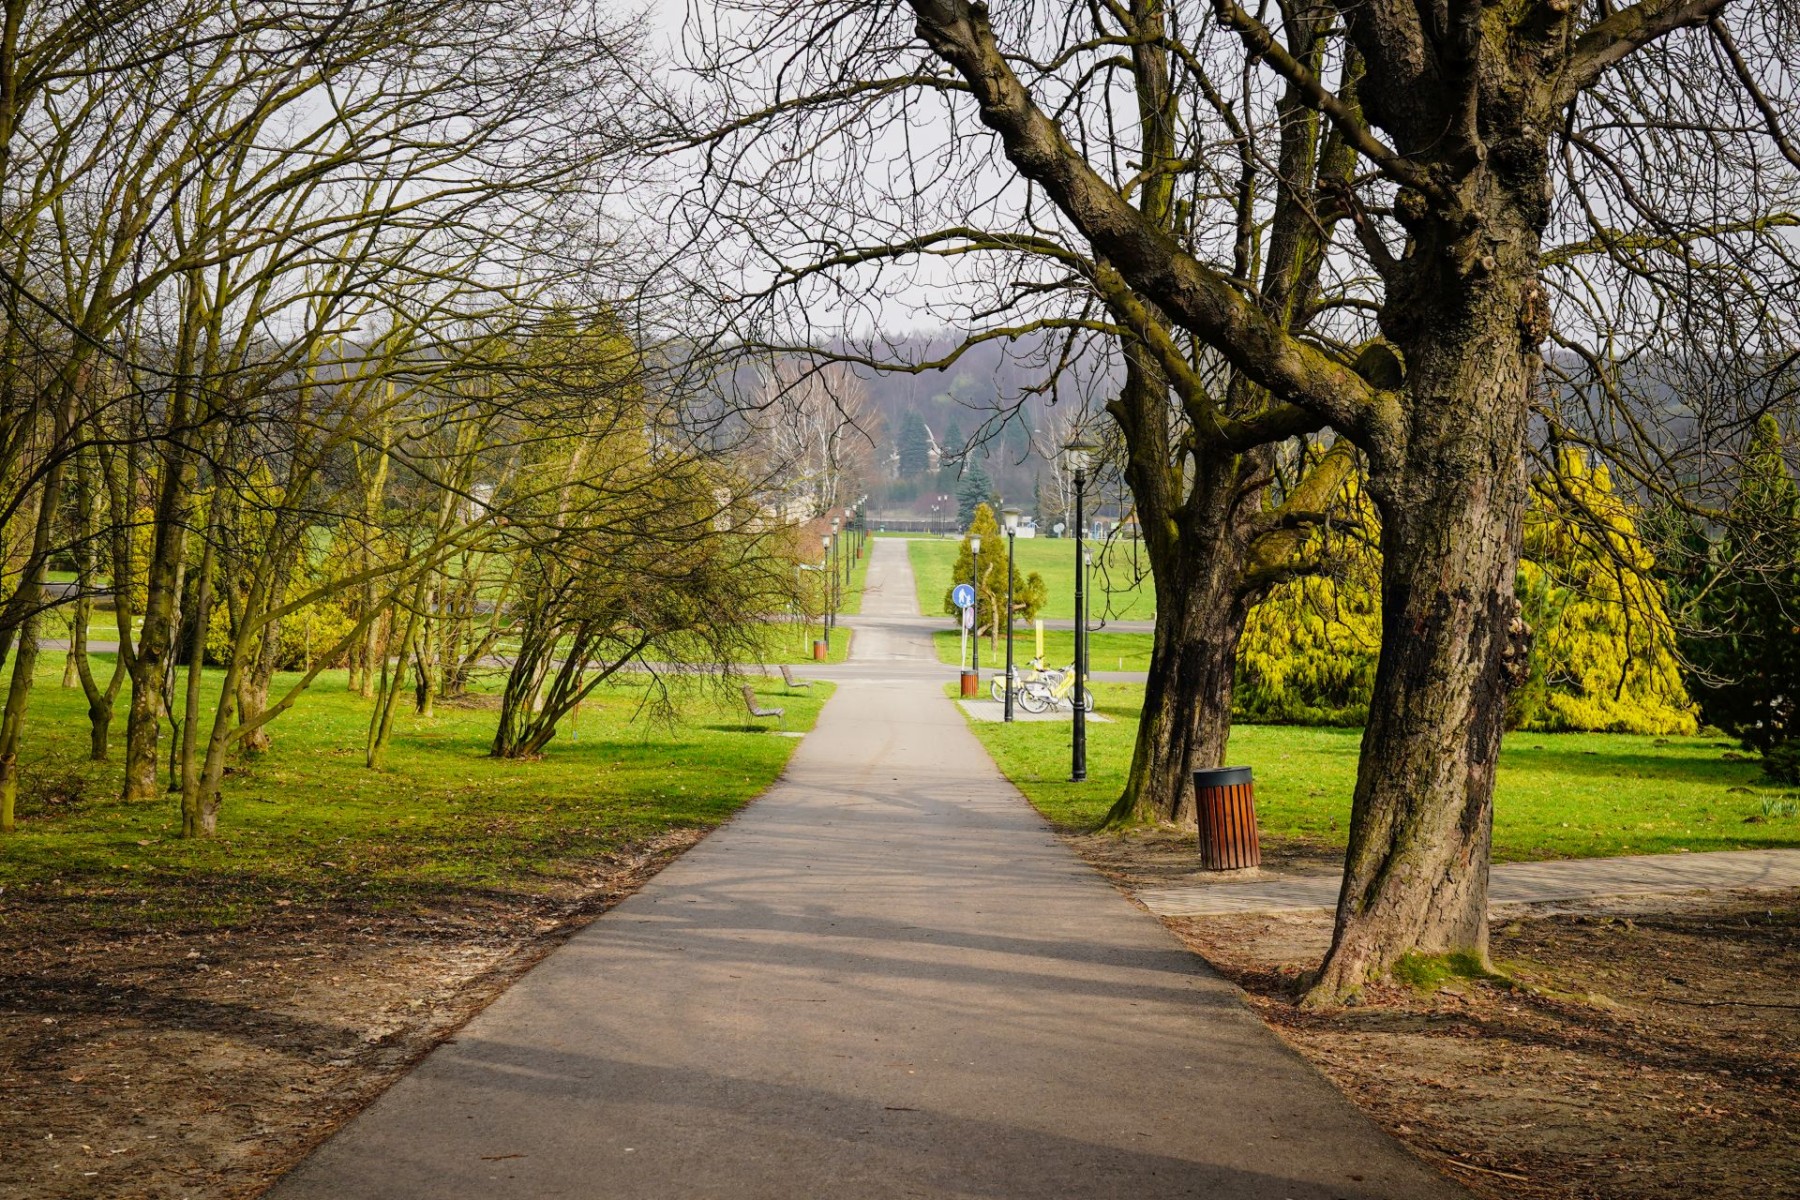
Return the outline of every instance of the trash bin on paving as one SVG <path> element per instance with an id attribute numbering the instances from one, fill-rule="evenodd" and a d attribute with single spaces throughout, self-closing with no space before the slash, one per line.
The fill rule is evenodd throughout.
<path id="1" fill-rule="evenodd" d="M 1210 870 L 1236 870 L 1260 866 L 1260 848 L 1255 814 L 1252 770 L 1248 767 L 1226 767 L 1194 771 L 1199 848 L 1202 868 Z"/>

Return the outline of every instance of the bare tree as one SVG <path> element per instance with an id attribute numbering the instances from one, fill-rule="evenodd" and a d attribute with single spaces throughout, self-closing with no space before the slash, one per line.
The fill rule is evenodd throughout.
<path id="1" fill-rule="evenodd" d="M 1185 6 L 1155 1 L 1089 8 L 1051 3 L 1000 11 L 958 0 L 913 0 L 905 11 L 794 2 L 719 31 L 706 63 L 722 79 L 735 51 L 780 43 L 783 69 L 754 112 L 733 112 L 731 151 L 710 160 L 744 195 L 794 195 L 788 137 L 807 128 L 825 231 L 770 215 L 741 237 L 766 272 L 757 300 L 788 290 L 862 320 L 903 282 L 870 286 L 871 265 L 927 255 L 948 264 L 928 285 L 986 284 L 965 310 L 993 337 L 1049 329 L 1119 338 L 1130 368 L 1122 410 L 1177 396 L 1190 418 L 1155 464 L 1193 464 L 1173 492 L 1187 502 L 1225 481 L 1193 531 L 1245 545 L 1262 478 L 1317 458 L 1261 449 L 1282 436 L 1325 429 L 1362 459 L 1382 527 L 1384 642 L 1353 809 L 1349 855 L 1334 942 L 1311 998 L 1338 1001 L 1406 952 L 1484 954 L 1493 776 L 1507 691 L 1524 672 L 1530 643 L 1514 594 L 1533 407 L 1544 400 L 1542 344 L 1556 329 L 1607 354 L 1606 329 L 1629 316 L 1699 312 L 1672 282 L 1633 298 L 1632 276 L 1646 253 L 1706 264 L 1712 281 L 1759 261 L 1781 271 L 1793 190 L 1790 80 L 1773 58 L 1793 37 L 1792 5 L 1734 6 L 1726 0 L 1647 0 L 1629 7 L 1542 2 L 1504 11 L 1468 4 L 1242 8 L 1230 0 Z M 845 176 L 902 144 L 913 148 L 902 197 L 849 187 Z M 1766 295 L 1738 318 L 1759 331 L 1779 327 Z M 1277 504 L 1302 497 L 1302 474 L 1268 483 Z M 768 304 L 759 332 L 772 336 L 784 315 Z M 1675 62 L 1682 96 L 1657 80 Z M 954 263 L 979 258 L 986 272 L 955 274 Z M 1625 287 L 1582 284 L 1611 272 Z M 1052 299 L 1086 294 L 1085 308 Z"/>
<path id="2" fill-rule="evenodd" d="M 788 519 L 799 520 L 819 516 L 852 503 L 868 481 L 873 464 L 876 439 L 875 416 L 865 384 L 845 364 L 810 364 L 798 359 L 782 359 L 771 366 L 744 414 L 749 427 L 746 447 L 781 494 L 780 507 Z"/>

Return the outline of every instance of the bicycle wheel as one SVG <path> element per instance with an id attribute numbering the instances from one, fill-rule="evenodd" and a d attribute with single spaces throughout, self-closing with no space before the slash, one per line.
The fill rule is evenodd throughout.
<path id="1" fill-rule="evenodd" d="M 1084 688 L 1083 697 L 1085 713 L 1093 713 L 1095 710 L 1095 699 L 1092 691 Z"/>
<path id="2" fill-rule="evenodd" d="M 1027 685 L 1017 693 L 1015 700 L 1025 711 L 1036 714 L 1046 712 L 1052 703 L 1051 699 L 1045 691 L 1038 687 Z"/>
<path id="3" fill-rule="evenodd" d="M 1004 703 L 1006 689 L 1003 685 L 1003 678 L 999 676 L 995 676 L 992 681 L 990 691 L 993 700 L 998 703 Z"/>

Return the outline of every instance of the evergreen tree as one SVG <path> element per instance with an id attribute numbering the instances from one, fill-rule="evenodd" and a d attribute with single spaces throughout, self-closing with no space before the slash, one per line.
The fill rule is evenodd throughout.
<path id="1" fill-rule="evenodd" d="M 1633 511 L 1615 491 L 1605 465 L 1589 467 L 1580 453 L 1571 450 L 1559 456 L 1557 474 L 1535 481 L 1525 524 L 1524 549 L 1516 590 L 1534 637 L 1529 676 L 1509 702 L 1509 725 L 1514 728 L 1684 734 L 1695 732 L 1697 720 L 1682 679 L 1662 585 L 1654 576 L 1654 559 L 1638 532 Z"/>
<path id="2" fill-rule="evenodd" d="M 926 472 L 929 468 L 929 435 L 925 423 L 916 411 L 908 411 L 903 419 L 898 439 L 899 473 L 902 478 L 913 478 Z"/>
<path id="3" fill-rule="evenodd" d="M 979 507 L 992 504 L 995 500 L 993 485 L 980 461 L 971 464 L 957 491 L 959 524 L 968 530 Z"/>
<path id="4" fill-rule="evenodd" d="M 952 419 L 947 424 L 940 446 L 943 461 L 942 465 L 949 466 L 953 460 L 960 459 L 964 450 L 965 436 L 958 422 Z"/>
<path id="5" fill-rule="evenodd" d="M 1762 418 L 1741 461 L 1737 491 L 1726 511 L 1721 538 L 1705 563 L 1693 613 L 1695 627 L 1682 641 L 1695 676 L 1695 690 L 1707 720 L 1739 737 L 1747 747 L 1762 751 L 1772 774 L 1782 777 L 1793 770 L 1791 746 L 1800 730 L 1800 490 L 1784 465 L 1781 433 L 1773 417 Z"/>
<path id="6" fill-rule="evenodd" d="M 987 632 L 991 646 L 996 645 L 1002 629 L 1007 598 L 1007 548 L 1005 536 L 990 506 L 977 504 L 961 543 L 950 586 L 944 594 L 944 613 L 954 616 L 961 613 L 952 600 L 953 588 L 960 583 L 974 583 L 977 593 L 976 635 Z M 1013 620 L 1031 622 L 1047 602 L 1047 587 L 1040 574 L 1034 572 L 1027 577 L 1021 576 L 1015 565 L 1012 574 Z M 982 550 L 977 565 L 972 548 L 972 537 L 982 538 Z M 974 577 L 979 565 L 979 578 Z"/>

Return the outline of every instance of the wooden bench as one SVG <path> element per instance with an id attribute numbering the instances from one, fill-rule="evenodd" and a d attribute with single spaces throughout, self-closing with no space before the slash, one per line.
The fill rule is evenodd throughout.
<path id="1" fill-rule="evenodd" d="M 813 681 L 796 679 L 789 665 L 783 664 L 779 669 L 788 689 L 795 690 L 809 688 Z"/>
<path id="2" fill-rule="evenodd" d="M 749 713 L 752 718 L 774 718 L 778 721 L 784 715 L 785 709 L 780 707 L 766 708 L 761 707 L 758 702 L 752 686 L 744 683 L 742 690 L 744 700 Z"/>

